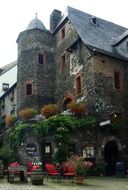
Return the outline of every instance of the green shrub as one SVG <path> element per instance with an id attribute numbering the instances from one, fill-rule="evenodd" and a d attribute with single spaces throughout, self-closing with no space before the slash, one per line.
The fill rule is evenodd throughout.
<path id="1" fill-rule="evenodd" d="M 9 162 L 15 161 L 19 159 L 19 154 L 18 156 L 17 151 L 15 151 L 12 149 L 11 149 L 10 145 L 6 144 L 8 145 L 4 145 L 0 150 L 0 160 L 1 158 L 4 162 L 4 165 L 7 166 Z"/>

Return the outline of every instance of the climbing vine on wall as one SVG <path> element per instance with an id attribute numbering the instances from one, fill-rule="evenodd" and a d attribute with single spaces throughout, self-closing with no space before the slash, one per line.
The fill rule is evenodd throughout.
<path id="1" fill-rule="evenodd" d="M 27 132 L 30 136 L 30 134 L 36 137 L 39 141 L 44 137 L 49 134 L 54 137 L 54 140 L 58 145 L 61 141 L 61 143 L 65 143 L 70 144 L 72 140 L 73 142 L 74 135 L 78 130 L 83 129 L 85 130 L 94 125 L 96 121 L 94 117 L 90 116 L 86 116 L 86 117 L 80 119 L 80 118 L 69 116 L 56 115 L 38 122 L 32 123 L 19 123 L 16 127 L 11 129 L 10 132 L 10 141 L 11 145 L 15 146 L 20 145 L 23 140 L 24 142 L 25 135 Z"/>

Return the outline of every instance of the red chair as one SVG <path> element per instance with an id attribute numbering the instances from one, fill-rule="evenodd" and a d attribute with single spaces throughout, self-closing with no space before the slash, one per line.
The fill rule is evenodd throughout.
<path id="1" fill-rule="evenodd" d="M 20 164 L 16 161 L 14 162 L 9 163 L 8 167 L 9 166 L 13 166 L 11 167 L 16 166 L 20 166 Z"/>
<path id="2" fill-rule="evenodd" d="M 16 161 L 14 162 L 12 162 L 7 165 L 10 167 L 16 167 L 21 165 Z M 15 174 L 19 174 L 20 173 L 19 170 L 15 170 L 14 173 Z"/>
<path id="3" fill-rule="evenodd" d="M 65 162 L 63 166 L 64 170 L 64 176 L 69 179 L 73 179 L 73 178 L 75 175 L 75 170 L 69 166 L 68 166 Z"/>
<path id="4" fill-rule="evenodd" d="M 33 168 L 32 161 L 30 161 L 26 163 L 27 170 L 27 174 L 30 175 L 31 175 L 32 169 Z"/>
<path id="5" fill-rule="evenodd" d="M 45 163 L 45 167 L 47 174 L 47 178 L 49 176 L 53 178 L 51 179 L 58 177 L 60 174 L 56 169 L 54 164 L 51 164 Z"/>

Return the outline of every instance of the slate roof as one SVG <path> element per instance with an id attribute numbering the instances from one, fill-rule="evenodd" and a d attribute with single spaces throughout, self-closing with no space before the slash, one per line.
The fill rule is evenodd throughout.
<path id="1" fill-rule="evenodd" d="M 111 45 L 115 46 L 119 44 L 122 40 L 128 36 L 128 31 L 127 29 L 124 33 L 119 36 L 117 36 L 119 37 L 113 40 L 113 44 Z"/>
<path id="2" fill-rule="evenodd" d="M 1 75 L 6 72 L 10 69 L 17 65 L 17 61 L 15 61 L 11 63 L 6 65 L 1 68 L 0 69 L 1 70 L 0 75 Z"/>
<path id="3" fill-rule="evenodd" d="M 91 48 L 96 50 L 99 52 L 120 58 L 122 58 L 117 53 L 116 55 L 113 49 L 113 41 L 118 39 L 122 34 L 126 32 L 127 28 L 123 27 L 113 23 L 94 16 L 81 11 L 73 8 L 71 7 L 67 7 L 67 15 L 65 16 L 63 15 L 61 20 L 56 29 L 63 23 L 66 18 L 68 18 L 72 24 L 79 35 L 84 44 Z"/>

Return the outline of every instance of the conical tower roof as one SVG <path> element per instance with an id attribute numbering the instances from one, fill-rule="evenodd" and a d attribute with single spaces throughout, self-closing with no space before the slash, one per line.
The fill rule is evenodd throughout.
<path id="1" fill-rule="evenodd" d="M 37 13 L 36 16 L 33 20 L 32 19 L 28 25 L 26 30 L 36 29 L 45 30 L 46 30 L 45 26 L 44 25 L 41 20 L 40 21 L 37 17 Z"/>

